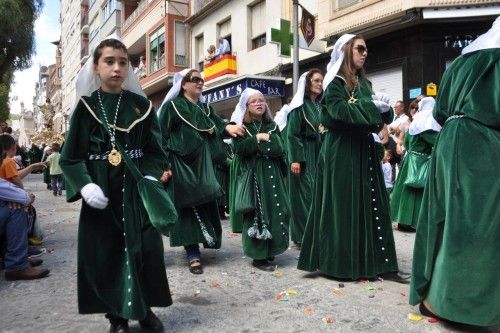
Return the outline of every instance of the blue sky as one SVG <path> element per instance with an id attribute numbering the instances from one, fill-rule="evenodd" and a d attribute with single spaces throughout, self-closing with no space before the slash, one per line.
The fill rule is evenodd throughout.
<path id="1" fill-rule="evenodd" d="M 20 113 L 19 101 L 24 101 L 25 107 L 29 110 L 33 110 L 32 101 L 35 91 L 35 83 L 37 83 L 39 66 L 44 65 L 48 66 L 55 63 L 55 57 L 56 47 L 50 42 L 57 41 L 60 37 L 60 25 L 59 21 L 60 5 L 60 0 L 44 0 L 44 7 L 41 14 L 35 23 L 36 53 L 32 58 L 33 62 L 32 67 L 23 71 L 19 71 L 15 72 L 14 83 L 11 89 L 11 113 Z M 13 102 L 13 96 L 17 96 L 18 100 Z"/>

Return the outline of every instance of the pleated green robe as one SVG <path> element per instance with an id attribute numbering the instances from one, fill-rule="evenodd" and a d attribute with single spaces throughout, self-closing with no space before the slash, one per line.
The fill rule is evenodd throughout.
<path id="1" fill-rule="evenodd" d="M 226 124 L 215 112 L 211 107 L 202 103 L 195 104 L 182 96 L 178 96 L 172 101 L 168 103 L 160 110 L 159 121 L 162 132 L 164 148 L 169 154 L 175 154 L 179 158 L 186 161 L 197 156 L 190 156 L 204 144 L 208 144 L 213 165 L 225 162 L 226 154 L 222 139 Z M 191 207 L 185 208 L 178 208 L 179 219 L 170 234 L 170 245 L 175 247 L 203 243 L 206 248 L 220 248 L 222 230 L 216 198 L 215 200 L 194 207 L 204 226 L 202 228 L 195 214 L 195 210 Z M 211 246 L 208 242 L 203 230 L 204 228 L 214 242 Z M 215 176 L 210 181 L 218 184 Z M 174 178 L 177 172 L 173 167 Z M 190 196 L 189 192 L 181 195 Z M 214 131 L 206 131 L 212 127 Z"/>
<path id="2" fill-rule="evenodd" d="M 413 160 L 409 159 L 404 159 L 399 173 L 396 179 L 393 190 L 390 203 L 391 213 L 392 220 L 401 224 L 408 225 L 416 228 L 417 221 L 420 210 L 424 188 L 419 188 L 409 187 L 404 184 L 408 177 L 410 166 Z M 438 134 L 438 132 L 429 130 L 413 136 L 407 132 L 405 135 L 405 146 L 407 149 L 407 156 L 413 152 L 421 154 L 430 155 Z"/>
<path id="3" fill-rule="evenodd" d="M 283 253 L 288 248 L 289 240 L 289 209 L 286 194 L 285 176 L 286 172 L 286 163 L 284 157 L 284 149 L 279 130 L 274 122 L 264 122 L 263 122 L 258 132 L 259 125 L 255 122 L 247 125 L 247 136 L 234 139 L 234 151 L 237 157 L 233 160 L 241 164 L 233 169 L 241 171 L 231 180 L 242 181 L 241 170 L 253 165 L 257 181 L 262 211 L 267 227 L 273 238 L 264 240 L 249 237 L 248 229 L 254 225 L 254 216 L 261 210 L 256 200 L 256 211 L 242 215 L 242 241 L 244 254 L 253 259 L 265 259 Z M 270 141 L 257 143 L 256 133 L 270 133 Z M 262 231 L 261 224 L 258 231 Z"/>
<path id="4" fill-rule="evenodd" d="M 70 128 L 61 155 L 60 164 L 65 176 L 67 202 L 79 201 L 81 188 L 89 183 L 97 183 L 109 199 L 109 205 L 102 210 L 92 208 L 82 200 L 78 233 L 78 302 L 79 312 L 83 314 L 96 313 L 111 313 L 127 319 L 143 319 L 151 306 L 167 306 L 172 303 L 164 264 L 163 244 L 160 235 L 150 222 L 138 193 L 136 182 L 126 168 L 124 162 L 117 166 L 113 166 L 106 160 L 89 160 L 89 154 L 102 154 L 110 150 L 110 138 L 100 121 L 104 120 L 99 105 L 96 91 L 89 97 L 84 97 L 91 111 L 80 100 L 72 116 Z M 142 149 L 144 156 L 133 160 L 142 173 L 159 179 L 168 166 L 165 153 L 160 146 L 161 136 L 155 112 L 148 99 L 124 90 L 117 119 L 116 140 L 128 149 Z M 100 93 L 108 119 L 113 122 L 119 94 Z"/>
<path id="5" fill-rule="evenodd" d="M 321 122 L 327 131 L 324 135 L 318 161 L 312 204 L 305 230 L 298 265 L 299 269 L 307 271 L 319 271 L 332 277 L 354 279 L 373 277 L 380 273 L 397 271 L 398 267 L 390 218 L 388 196 L 385 188 L 383 175 L 372 132 L 378 133 L 384 124 L 392 120 L 392 110 L 381 115 L 371 100 L 372 91 L 367 81 L 361 77 L 354 94 L 357 102 L 348 104 L 349 95 L 343 78 L 337 76 L 327 87 L 322 100 L 323 105 Z"/>
<path id="6" fill-rule="evenodd" d="M 410 289 L 410 304 L 415 305 L 427 298 L 435 314 L 450 320 L 474 325 L 487 326 L 500 324 L 500 240 L 500 48 L 479 51 L 458 57 L 444 74 L 433 113 L 434 117 L 443 127 L 436 142 L 432 156 L 428 180 L 424 192 L 417 228 L 413 259 L 413 271 Z"/>
<path id="7" fill-rule="evenodd" d="M 302 106 L 291 111 L 288 116 L 285 132 L 287 137 L 286 144 L 289 167 L 288 186 L 290 207 L 291 211 L 290 230 L 290 234 L 291 240 L 297 243 L 301 243 L 312 199 L 314 180 L 316 176 L 316 167 L 321 143 L 319 131 L 319 120 L 321 105 L 306 98 Z M 290 172 L 290 164 L 296 162 L 301 163 L 301 171 L 300 175 L 295 175 Z"/>

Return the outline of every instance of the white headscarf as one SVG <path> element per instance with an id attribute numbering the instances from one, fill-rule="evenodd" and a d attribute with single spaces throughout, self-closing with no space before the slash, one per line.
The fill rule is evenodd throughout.
<path id="1" fill-rule="evenodd" d="M 89 96 L 101 86 L 100 80 L 98 75 L 94 73 L 94 49 L 84 65 L 79 72 L 75 84 L 76 97 L 74 110 L 79 101 L 82 96 Z M 122 88 L 147 98 L 140 85 L 138 78 L 134 73 L 132 67 L 129 62 L 127 77 L 123 83 Z M 101 40 L 101 42 L 108 39 L 114 39 L 121 42 L 120 38 L 117 34 L 113 34 Z"/>
<path id="2" fill-rule="evenodd" d="M 173 85 L 170 90 L 169 90 L 160 107 L 157 111 L 158 112 L 162 109 L 165 104 L 174 99 L 178 96 L 181 89 L 182 80 L 186 75 L 189 71 L 194 70 L 193 68 L 186 68 L 179 72 L 175 72 L 173 80 Z"/>
<path id="3" fill-rule="evenodd" d="M 478 50 L 494 48 L 500 48 L 500 15 L 494 22 L 491 28 L 485 33 L 481 35 L 475 40 L 470 44 L 462 50 L 462 54 L 470 53 Z"/>
<path id="4" fill-rule="evenodd" d="M 289 105 L 285 104 L 281 109 L 281 110 L 276 113 L 274 120 L 277 124 L 281 131 L 286 127 L 288 114 L 293 110 L 303 105 L 305 90 L 306 81 L 306 77 L 309 71 L 303 73 L 298 80 L 298 84 L 297 91 L 293 97 Z"/>
<path id="5" fill-rule="evenodd" d="M 425 97 L 418 103 L 419 107 L 417 113 L 414 115 L 413 120 L 409 128 L 409 134 L 416 135 L 428 130 L 432 130 L 438 132 L 441 130 L 441 127 L 433 117 L 432 113 L 435 103 L 435 99 L 432 97 Z"/>
<path id="6" fill-rule="evenodd" d="M 230 122 L 233 122 L 237 124 L 242 124 L 244 116 L 246 111 L 246 107 L 249 97 L 257 93 L 262 94 L 260 91 L 252 88 L 247 88 L 241 93 L 240 98 L 238 104 L 236 105 L 234 110 L 231 116 Z"/>
<path id="7" fill-rule="evenodd" d="M 333 48 L 331 53 L 331 57 L 330 61 L 327 66 L 327 72 L 324 78 L 323 83 L 323 90 L 325 90 L 337 74 L 343 62 L 344 58 L 344 53 L 342 49 L 345 44 L 356 36 L 352 34 L 344 34 L 338 39 Z"/>

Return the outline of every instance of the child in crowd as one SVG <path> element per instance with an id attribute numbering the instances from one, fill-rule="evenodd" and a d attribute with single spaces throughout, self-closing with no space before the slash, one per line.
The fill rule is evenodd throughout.
<path id="1" fill-rule="evenodd" d="M 60 155 L 59 150 L 60 152 L 60 145 L 57 143 L 53 143 L 51 147 L 52 153 L 48 157 L 46 162 L 49 167 L 50 171 L 49 169 L 51 180 L 51 186 L 54 196 L 62 195 L 63 177 L 62 169 L 59 164 Z"/>
<path id="2" fill-rule="evenodd" d="M 389 194 L 391 193 L 393 188 L 392 173 L 392 166 L 389 161 L 392 157 L 392 154 L 390 150 L 385 149 L 384 152 L 384 156 L 382 162 L 382 166 L 384 177 L 385 184 L 387 191 Z"/>

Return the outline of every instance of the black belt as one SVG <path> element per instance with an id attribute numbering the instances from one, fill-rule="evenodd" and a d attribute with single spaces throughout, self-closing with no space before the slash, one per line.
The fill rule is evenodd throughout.
<path id="1" fill-rule="evenodd" d="M 100 154 L 92 154 L 90 152 L 87 159 L 92 161 L 95 160 L 99 161 L 102 160 L 107 160 L 110 152 L 108 150 L 107 152 Z M 133 159 L 137 159 L 141 158 L 145 155 L 144 154 L 142 149 L 134 149 L 130 150 L 126 150 L 126 152 L 132 160 Z"/>

